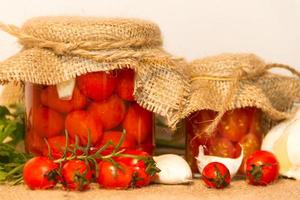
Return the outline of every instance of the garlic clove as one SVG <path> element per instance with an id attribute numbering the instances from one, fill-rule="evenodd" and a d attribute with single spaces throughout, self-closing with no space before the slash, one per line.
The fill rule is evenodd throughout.
<path id="1" fill-rule="evenodd" d="M 75 79 L 70 79 L 72 80 L 67 80 L 69 81 L 62 82 L 56 85 L 57 90 L 59 99 L 64 100 L 71 100 L 72 98 L 73 92 L 75 87 L 75 83 L 76 83 Z"/>
<path id="2" fill-rule="evenodd" d="M 202 172 L 205 166 L 212 162 L 219 162 L 225 165 L 228 169 L 230 173 L 232 179 L 235 175 L 238 171 L 242 163 L 243 159 L 243 148 L 239 157 L 234 159 L 230 158 L 226 158 L 214 156 L 206 155 L 204 153 L 204 148 L 201 144 L 199 147 L 199 153 L 197 158 L 196 156 L 197 162 L 197 163 L 200 174 L 202 174 Z"/>
<path id="3" fill-rule="evenodd" d="M 154 182 L 164 184 L 186 184 L 192 182 L 192 173 L 190 168 L 187 162 L 180 156 L 173 154 L 164 154 L 164 155 L 153 157 L 153 158 L 156 163 L 157 167 L 161 170 L 156 176 L 154 180 Z"/>

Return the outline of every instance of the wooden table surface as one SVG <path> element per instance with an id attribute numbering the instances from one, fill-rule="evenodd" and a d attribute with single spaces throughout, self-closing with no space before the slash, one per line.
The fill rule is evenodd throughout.
<path id="1" fill-rule="evenodd" d="M 15 186 L 0 185 L 0 199 L 3 200 L 101 200 L 112 199 L 117 200 L 121 199 L 132 200 L 138 199 L 147 200 L 156 200 L 160 199 L 169 200 L 173 200 L 177 199 L 184 200 L 233 200 L 237 199 L 242 200 L 300 200 L 300 181 L 288 180 L 284 180 L 282 179 L 275 183 L 266 187 L 252 186 L 248 185 L 244 180 L 233 181 L 230 187 L 222 190 L 210 189 L 206 188 L 200 180 L 195 180 L 193 184 L 189 185 L 157 185 L 155 184 L 141 189 L 119 190 L 108 190 L 100 189 L 95 185 L 88 191 L 84 192 L 64 191 L 59 189 L 51 190 L 42 190 L 32 191 L 23 185 Z"/>

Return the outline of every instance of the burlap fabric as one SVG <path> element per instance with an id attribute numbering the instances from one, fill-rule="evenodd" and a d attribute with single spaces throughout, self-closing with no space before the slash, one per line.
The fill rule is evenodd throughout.
<path id="1" fill-rule="evenodd" d="M 76 77 L 89 72 L 100 71 L 108 71 L 123 68 L 131 68 L 136 71 L 135 86 L 135 97 L 138 103 L 144 107 L 157 113 L 167 117 L 169 121 L 176 121 L 179 117 L 179 111 L 182 110 L 182 101 L 188 93 L 187 89 L 189 88 L 187 79 L 184 75 L 183 68 L 178 67 L 185 64 L 183 60 L 175 59 L 162 49 L 162 39 L 159 27 L 151 22 L 135 19 L 121 19 L 82 17 L 40 17 L 30 19 L 20 28 L 10 25 L 0 24 L 0 28 L 5 31 L 18 38 L 21 45 L 23 45 L 23 50 L 16 55 L 0 63 L 0 80 L 2 83 L 11 82 L 29 82 L 39 84 L 56 84 Z"/>
<path id="2" fill-rule="evenodd" d="M 293 114 L 290 111 L 294 104 L 300 101 L 300 80 L 296 77 L 291 77 L 275 74 L 268 71 L 272 68 L 278 67 L 288 70 L 298 77 L 300 73 L 287 65 L 277 64 L 267 64 L 260 58 L 253 54 L 224 54 L 213 56 L 193 61 L 189 66 L 187 70 L 191 80 L 191 94 L 186 103 L 186 107 L 182 113 L 182 118 L 189 116 L 192 113 L 199 110 L 208 109 L 220 112 L 219 114 L 205 132 L 211 133 L 214 129 L 225 112 L 232 109 L 247 107 L 256 107 L 261 109 L 266 115 L 270 119 L 274 121 L 282 120 L 288 118 Z"/>

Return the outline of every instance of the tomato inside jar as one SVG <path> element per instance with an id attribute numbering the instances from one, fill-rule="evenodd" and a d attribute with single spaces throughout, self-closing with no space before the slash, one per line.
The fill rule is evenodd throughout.
<path id="1" fill-rule="evenodd" d="M 215 156 L 231 158 L 236 158 L 240 156 L 241 152 L 241 147 L 243 148 L 244 158 L 241 166 L 239 172 L 244 174 L 244 161 L 249 155 L 260 148 L 263 136 L 261 125 L 261 118 L 262 114 L 261 110 L 253 107 L 247 107 L 227 111 L 222 118 L 214 132 L 210 134 L 204 133 L 209 124 L 213 121 L 217 114 L 217 112 L 210 110 L 203 110 L 192 113 L 186 120 L 186 158 L 192 169 L 193 173 L 198 173 L 198 169 L 195 157 L 198 156 L 199 151 L 198 150 L 200 145 L 204 146 L 205 154 Z"/>
<path id="2" fill-rule="evenodd" d="M 67 99 L 60 97 L 66 93 L 66 87 L 60 91 L 56 85 L 42 85 L 27 83 L 25 85 L 26 122 L 27 128 L 25 142 L 27 151 L 37 155 L 49 155 L 48 146 L 55 154 L 52 156 L 56 158 L 62 156 L 66 141 L 65 134 L 67 131 L 69 138 L 69 144 L 74 146 L 75 139 L 78 138 L 79 145 L 84 146 L 88 144 L 90 138 L 91 148 L 94 152 L 110 141 L 114 144 L 109 147 L 110 148 L 118 144 L 124 131 L 126 134 L 121 148 L 128 149 L 136 149 L 143 150 L 152 155 L 154 148 L 153 117 L 153 113 L 141 107 L 135 100 L 134 95 L 134 82 L 135 74 L 133 70 L 129 69 L 121 69 L 108 72 L 92 72 L 77 77 L 73 85 L 71 94 Z"/>

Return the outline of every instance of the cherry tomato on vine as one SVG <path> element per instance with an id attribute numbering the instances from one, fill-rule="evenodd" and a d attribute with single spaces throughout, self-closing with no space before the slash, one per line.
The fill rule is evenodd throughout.
<path id="1" fill-rule="evenodd" d="M 262 151 L 257 151 L 250 155 L 246 161 L 246 169 L 245 167 L 247 181 L 249 184 L 256 185 L 262 185 L 264 186 L 269 184 L 273 182 L 278 178 L 279 172 L 279 163 L 276 158 L 274 154 L 270 152 L 261 150 Z"/>
<path id="2" fill-rule="evenodd" d="M 82 191 L 88 189 L 92 178 L 92 173 L 90 169 L 89 164 L 81 160 L 71 160 L 66 162 L 63 166 L 61 173 L 63 178 L 63 185 L 68 189 L 73 190 L 77 190 Z"/>
<path id="3" fill-rule="evenodd" d="M 132 179 L 133 173 L 132 167 L 128 166 L 123 163 L 119 162 L 116 162 L 117 166 L 107 161 L 100 161 L 98 165 L 99 171 L 98 178 L 97 176 L 97 181 L 100 186 L 104 188 L 111 189 L 126 189 L 130 187 Z"/>
<path id="4" fill-rule="evenodd" d="M 39 156 L 40 157 L 35 157 L 26 162 L 26 163 L 23 169 L 23 179 L 26 185 L 31 189 L 48 189 L 53 188 L 56 184 L 58 179 L 58 175 L 57 171 L 58 169 L 58 165 L 48 158 Z"/>
<path id="5" fill-rule="evenodd" d="M 214 188 L 221 189 L 227 187 L 230 183 L 231 179 L 229 170 L 228 169 L 224 164 L 217 162 L 212 162 L 210 163 L 204 167 L 202 174 L 202 178 L 205 184 L 210 188 Z"/>

